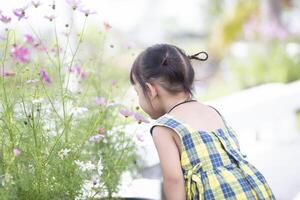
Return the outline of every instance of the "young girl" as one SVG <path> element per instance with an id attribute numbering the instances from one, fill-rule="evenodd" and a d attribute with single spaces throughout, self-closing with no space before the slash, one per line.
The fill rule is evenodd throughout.
<path id="1" fill-rule="evenodd" d="M 191 64 L 190 59 L 206 60 L 198 57 L 198 54 L 191 56 L 187 56 L 182 50 L 175 46 L 166 44 L 160 44 L 149 47 L 138 56 L 134 62 L 130 74 L 130 80 L 138 95 L 140 107 L 153 119 L 156 119 L 150 130 L 157 150 L 159 155 L 160 163 L 163 175 L 163 186 L 166 199 L 170 200 L 199 199 L 214 199 L 218 200 L 229 199 L 236 199 L 240 200 L 245 199 L 275 199 L 275 198 L 263 175 L 252 165 L 246 160 L 241 152 L 234 130 L 227 124 L 223 116 L 213 107 L 192 99 L 193 95 L 193 89 L 194 71 Z"/>

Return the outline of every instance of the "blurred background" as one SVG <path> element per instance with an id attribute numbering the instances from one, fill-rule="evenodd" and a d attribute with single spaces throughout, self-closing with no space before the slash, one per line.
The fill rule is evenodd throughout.
<path id="1" fill-rule="evenodd" d="M 126 104 L 137 104 L 135 95 L 129 83 L 128 75 L 131 65 L 137 54 L 148 46 L 157 43 L 169 43 L 179 46 L 188 54 L 192 54 L 202 51 L 206 51 L 210 57 L 206 62 L 193 62 L 196 74 L 195 87 L 195 98 L 218 108 L 238 135 L 244 152 L 248 158 L 265 176 L 278 199 L 286 200 L 291 199 L 300 199 L 300 55 L 300 1 L 296 0 L 188 0 L 184 1 L 160 0 L 81 0 L 86 6 L 98 13 L 91 16 L 85 34 L 85 51 L 79 56 L 89 63 L 89 57 L 95 56 L 101 58 L 97 63 L 102 69 L 96 73 L 101 74 L 104 80 L 117 80 L 120 84 L 119 90 L 113 95 L 118 96 L 124 95 Z M 141 157 L 140 162 L 144 164 L 144 170 L 141 177 L 124 186 L 120 193 L 126 196 L 136 196 L 155 199 L 161 199 L 161 175 L 159 169 L 159 162 L 148 129 L 150 125 L 144 125 L 140 130 L 144 138 L 141 143 L 140 153 Z M 68 10 L 64 1 L 56 1 L 57 7 L 61 9 L 57 17 L 58 31 L 62 35 L 65 29 L 65 25 L 71 22 L 75 29 L 73 37 L 81 30 L 84 18 Z M 31 12 L 29 23 L 39 31 L 46 34 L 49 30 L 48 24 L 40 21 L 45 19 L 33 17 L 42 13 L 47 14 L 49 8 L 45 7 L 36 12 Z M 9 0 L 0 0 L 1 10 L 12 10 L 18 5 L 23 5 L 25 1 Z M 12 28 L 31 31 L 28 27 L 19 23 Z M 42 3 L 51 5 L 54 1 L 41 1 Z M 6 27 L 1 25 L 1 35 Z M 74 47 L 77 40 L 73 39 Z"/>

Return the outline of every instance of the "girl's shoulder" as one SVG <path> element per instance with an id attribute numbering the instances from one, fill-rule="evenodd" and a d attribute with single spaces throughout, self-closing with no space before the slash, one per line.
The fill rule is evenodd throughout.
<path id="1" fill-rule="evenodd" d="M 150 131 L 151 135 L 153 135 L 153 129 L 157 126 L 165 127 L 172 130 L 173 131 L 181 138 L 187 133 L 190 131 L 187 126 L 183 123 L 181 122 L 173 116 L 166 113 L 167 114 L 165 114 L 158 118 L 151 124 Z"/>

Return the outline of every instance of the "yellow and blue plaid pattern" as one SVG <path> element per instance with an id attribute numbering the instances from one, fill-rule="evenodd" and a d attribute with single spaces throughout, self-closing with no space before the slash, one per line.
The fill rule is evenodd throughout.
<path id="1" fill-rule="evenodd" d="M 244 159 L 245 156 L 241 153 L 238 141 L 234 131 L 226 122 L 223 116 L 214 108 L 222 118 L 226 128 L 225 130 L 221 128 L 211 132 L 203 131 L 196 131 L 192 129 L 187 125 L 179 121 L 170 115 L 166 114 L 156 120 L 150 131 L 152 134 L 152 128 L 158 125 L 170 128 L 176 132 L 180 138 L 182 143 L 181 164 L 184 175 L 187 197 L 188 200 L 196 200 L 200 199 L 213 200 L 221 200 L 226 199 L 230 200 L 257 199 L 261 200 L 266 199 L 275 199 L 275 198 L 263 175 L 252 165 Z"/>

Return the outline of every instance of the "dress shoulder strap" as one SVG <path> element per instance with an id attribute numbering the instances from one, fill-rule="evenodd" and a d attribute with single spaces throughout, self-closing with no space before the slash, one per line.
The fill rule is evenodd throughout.
<path id="1" fill-rule="evenodd" d="M 206 105 L 212 108 L 218 113 L 222 120 L 227 130 L 228 131 L 229 131 L 229 127 L 226 120 L 225 121 L 225 117 L 218 111 L 219 110 L 214 107 L 210 105 Z"/>
<path id="2" fill-rule="evenodd" d="M 155 122 L 151 125 L 150 132 L 152 136 L 153 128 L 156 126 L 162 126 L 167 127 L 171 129 L 177 133 L 181 139 L 186 135 L 188 134 L 190 130 L 189 130 L 187 126 L 186 126 L 181 122 L 180 122 L 176 119 L 170 115 L 166 114 L 155 120 Z"/>

